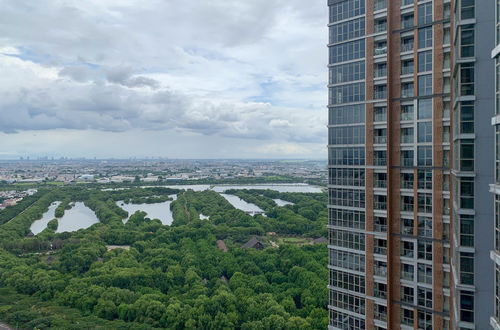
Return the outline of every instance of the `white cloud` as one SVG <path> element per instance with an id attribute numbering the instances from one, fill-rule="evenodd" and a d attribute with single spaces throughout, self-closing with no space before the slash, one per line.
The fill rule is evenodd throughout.
<path id="1" fill-rule="evenodd" d="M 318 146 L 325 144 L 326 105 L 326 4 L 296 0 L 258 0 L 247 2 L 224 0 L 186 2 L 178 0 L 123 1 L 113 0 L 21 2 L 14 0 L 0 2 L 3 18 L 0 22 L 0 97 L 0 131 L 11 133 L 9 139 L 20 139 L 22 132 L 63 130 L 57 134 L 69 134 L 71 130 L 112 132 L 117 136 L 126 136 L 141 131 L 166 131 L 183 144 L 211 136 L 220 143 L 211 152 L 218 153 L 224 143 L 237 139 L 247 140 L 249 144 L 265 141 L 279 153 L 286 154 L 285 149 L 303 153 L 305 149 L 289 147 L 298 146 L 314 143 Z M 252 147 L 249 152 L 266 153 L 265 149 L 258 150 Z M 98 144 L 94 148 L 105 148 Z"/>

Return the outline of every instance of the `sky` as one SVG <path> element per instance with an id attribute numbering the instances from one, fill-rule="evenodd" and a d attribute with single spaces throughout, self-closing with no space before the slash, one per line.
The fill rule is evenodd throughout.
<path id="1" fill-rule="evenodd" d="M 0 159 L 14 159 L 27 156 L 120 158 L 139 157 L 197 158 L 326 158 L 327 82 L 327 7 L 325 1 L 283 0 L 43 0 L 2 0 L 0 6 Z"/>

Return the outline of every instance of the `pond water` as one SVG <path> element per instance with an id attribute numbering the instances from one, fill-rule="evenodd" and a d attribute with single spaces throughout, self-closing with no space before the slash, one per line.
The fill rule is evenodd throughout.
<path id="1" fill-rule="evenodd" d="M 122 201 L 120 201 L 116 204 L 128 212 L 130 217 L 132 215 L 138 211 L 142 211 L 147 213 L 147 217 L 151 219 L 158 219 L 165 225 L 171 225 L 174 219 L 170 208 L 172 201 L 167 201 L 162 203 L 146 204 L 126 204 Z M 168 196 L 175 200 L 177 199 L 177 195 L 172 195 Z M 125 224 L 128 220 L 128 218 L 124 220 Z"/>
<path id="2" fill-rule="evenodd" d="M 226 194 L 221 194 L 224 198 L 236 208 L 241 210 L 247 213 L 252 215 L 257 214 L 262 214 L 265 212 L 257 206 L 257 205 L 249 203 L 234 195 Z"/>
<path id="3" fill-rule="evenodd" d="M 277 205 L 281 207 L 283 206 L 290 205 L 294 205 L 294 203 L 293 203 L 279 199 L 273 199 L 273 200 Z"/>
<path id="4" fill-rule="evenodd" d="M 61 202 L 53 202 L 49 207 L 48 211 L 43 214 L 42 218 L 33 222 L 30 228 L 31 232 L 35 235 L 37 235 L 45 229 L 46 229 L 48 222 L 55 218 L 55 212 L 56 208 L 60 205 Z"/>
<path id="5" fill-rule="evenodd" d="M 57 233 L 67 232 L 71 232 L 87 228 L 99 222 L 95 214 L 92 210 L 85 206 L 83 202 L 76 202 L 70 210 L 66 210 L 64 215 L 59 221 Z"/>

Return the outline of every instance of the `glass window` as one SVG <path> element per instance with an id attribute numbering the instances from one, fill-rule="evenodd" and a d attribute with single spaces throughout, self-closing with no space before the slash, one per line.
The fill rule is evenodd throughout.
<path id="1" fill-rule="evenodd" d="M 418 55 L 418 72 L 423 72 L 432 71 L 432 51 L 425 51 L 423 52 L 419 52 Z"/>
<path id="2" fill-rule="evenodd" d="M 460 179 L 460 207 L 462 208 L 469 209 L 473 209 L 474 207 L 474 179 L 472 178 L 468 178 L 464 177 Z"/>
<path id="3" fill-rule="evenodd" d="M 419 96 L 432 95 L 432 75 L 423 75 L 418 77 L 418 89 L 419 87 L 418 94 Z"/>
<path id="4" fill-rule="evenodd" d="M 461 321 L 473 323 L 471 322 L 474 322 L 474 293 L 472 292 L 461 291 L 460 296 L 460 315 Z"/>
<path id="5" fill-rule="evenodd" d="M 430 170 L 418 170 L 418 189 L 422 189 L 431 190 L 432 188 L 432 171 Z"/>
<path id="6" fill-rule="evenodd" d="M 470 285 L 474 285 L 474 253 L 462 252 L 460 252 L 460 278 L 461 284 Z"/>
<path id="7" fill-rule="evenodd" d="M 474 95 L 474 84 L 475 80 L 474 73 L 474 63 L 464 63 L 460 65 L 460 92 L 462 96 L 470 95 Z"/>
<path id="8" fill-rule="evenodd" d="M 460 140 L 460 169 L 463 171 L 473 171 L 474 169 L 474 140 L 470 139 L 462 139 L 464 140 Z"/>
<path id="9" fill-rule="evenodd" d="M 418 119 L 431 119 L 432 117 L 432 108 L 433 110 L 432 103 L 432 99 L 420 99 L 418 102 Z"/>
<path id="10" fill-rule="evenodd" d="M 461 19 L 470 19 L 475 17 L 475 0 L 461 0 L 461 7 L 460 5 L 461 11 Z"/>
<path id="11" fill-rule="evenodd" d="M 474 102 L 472 101 L 462 101 L 460 104 L 460 132 L 463 134 L 474 133 Z"/>
<path id="12" fill-rule="evenodd" d="M 418 244 L 418 257 L 419 259 L 428 260 L 432 261 L 432 244 L 431 242 L 423 241 L 419 241 Z"/>
<path id="13" fill-rule="evenodd" d="M 429 1 L 429 3 L 419 5 L 418 8 L 418 24 L 420 25 L 432 23 L 432 7 L 433 3 Z"/>
<path id="14" fill-rule="evenodd" d="M 430 146 L 419 146 L 417 150 L 418 150 L 418 156 L 417 154 L 418 161 L 419 162 L 417 162 L 419 166 L 432 166 L 432 147 Z"/>
<path id="15" fill-rule="evenodd" d="M 418 130 L 418 142 L 421 143 L 432 142 L 432 122 L 419 122 L 417 126 Z"/>
<path id="16" fill-rule="evenodd" d="M 425 27 L 427 28 L 422 28 L 418 30 L 418 39 L 419 37 L 418 43 L 418 47 L 419 49 L 432 47 L 432 27 Z"/>
<path id="17" fill-rule="evenodd" d="M 472 24 L 468 25 L 465 25 L 461 26 L 460 37 L 460 56 L 463 57 L 474 57 L 474 49 L 475 29 L 474 31 L 475 26 Z"/>
<path id="18" fill-rule="evenodd" d="M 414 106 L 412 105 L 402 105 L 401 108 L 401 121 L 413 120 L 414 118 Z"/>
<path id="19" fill-rule="evenodd" d="M 460 245 L 464 246 L 473 247 L 474 245 L 474 217 L 471 215 L 460 215 Z"/>

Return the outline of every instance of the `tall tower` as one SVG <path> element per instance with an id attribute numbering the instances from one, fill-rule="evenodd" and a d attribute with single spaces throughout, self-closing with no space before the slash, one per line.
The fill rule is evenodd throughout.
<path id="1" fill-rule="evenodd" d="M 486 127 L 491 116 L 492 70 L 487 68 L 487 50 L 492 23 L 487 21 L 494 11 L 493 4 L 482 3 L 477 9 L 473 0 L 400 0 L 329 0 L 330 19 L 329 60 L 329 210 L 330 328 L 336 329 L 485 329 L 491 313 L 483 303 L 489 295 L 492 300 L 493 267 L 486 266 L 492 237 L 482 238 L 493 218 L 488 184 L 492 182 L 491 128 Z M 484 33 L 484 41 L 473 37 Z"/>
<path id="2" fill-rule="evenodd" d="M 494 195 L 495 210 L 494 237 L 493 249 L 491 252 L 491 258 L 494 263 L 495 288 L 494 297 L 494 310 L 492 311 L 491 322 L 493 329 L 500 330 L 500 290 L 497 288 L 500 288 L 500 0 L 495 0 L 496 6 L 495 26 L 496 34 L 496 38 L 494 43 L 495 47 L 490 55 L 494 59 L 495 89 L 494 93 L 495 97 L 495 109 L 492 113 L 493 117 L 491 122 L 494 128 L 495 138 L 495 151 L 494 170 L 495 176 L 491 187 L 491 191 Z"/>

